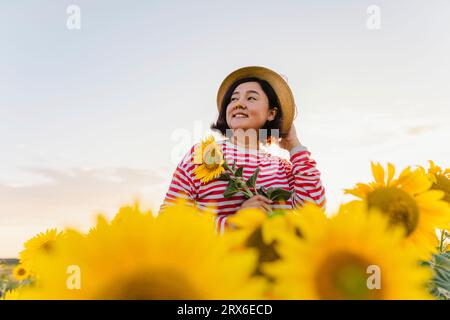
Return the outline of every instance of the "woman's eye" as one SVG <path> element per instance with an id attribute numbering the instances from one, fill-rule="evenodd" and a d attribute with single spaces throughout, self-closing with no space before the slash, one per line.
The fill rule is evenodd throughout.
<path id="1" fill-rule="evenodd" d="M 256 100 L 256 98 L 252 97 L 247 98 L 250 100 L 251 99 Z"/>
<path id="2" fill-rule="evenodd" d="M 238 98 L 234 97 L 230 99 L 232 100 L 230 101 L 233 101 L 238 100 L 236 99 Z"/>

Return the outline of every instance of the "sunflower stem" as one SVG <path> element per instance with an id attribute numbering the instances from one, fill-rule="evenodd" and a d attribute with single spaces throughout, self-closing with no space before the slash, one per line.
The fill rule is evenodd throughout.
<path id="1" fill-rule="evenodd" d="M 255 193 L 251 191 L 251 190 L 243 180 L 238 177 L 235 176 L 235 171 L 228 165 L 226 161 L 224 161 L 224 163 L 222 165 L 224 169 L 229 171 L 230 172 L 231 172 L 234 177 L 233 179 L 235 180 L 242 191 L 248 198 L 250 198 L 258 194 L 258 193 L 256 190 L 256 185 L 255 188 Z"/>
<path id="2" fill-rule="evenodd" d="M 245 182 L 244 182 L 238 177 L 236 177 L 236 181 L 237 181 L 239 186 L 242 190 L 249 198 L 253 197 L 255 195 L 248 187 Z"/>
<path id="3" fill-rule="evenodd" d="M 233 175 L 235 174 L 233 170 L 229 167 L 227 163 L 224 161 L 224 163 L 222 165 L 224 169 L 230 171 Z"/>
<path id="4" fill-rule="evenodd" d="M 441 235 L 440 239 L 439 252 L 442 254 L 444 250 L 444 243 L 446 238 L 445 234 L 445 230 L 441 230 Z"/>

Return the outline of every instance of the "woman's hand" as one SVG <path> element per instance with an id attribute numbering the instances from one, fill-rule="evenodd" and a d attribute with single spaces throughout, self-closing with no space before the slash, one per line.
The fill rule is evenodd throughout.
<path id="1" fill-rule="evenodd" d="M 268 214 L 271 210 L 271 205 L 273 201 L 261 195 L 256 195 L 252 197 L 243 202 L 240 208 L 240 209 L 251 208 L 256 208 L 260 209 Z"/>
<path id="2" fill-rule="evenodd" d="M 294 148 L 301 145 L 301 144 L 297 136 L 296 130 L 294 125 L 293 123 L 287 135 L 285 138 L 281 138 L 278 144 L 281 148 L 290 151 Z"/>

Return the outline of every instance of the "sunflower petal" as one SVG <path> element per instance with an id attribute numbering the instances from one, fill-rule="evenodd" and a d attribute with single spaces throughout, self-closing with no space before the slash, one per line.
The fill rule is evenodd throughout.
<path id="1" fill-rule="evenodd" d="M 389 186 L 390 185 L 395 174 L 395 168 L 393 164 L 388 162 L 388 172 L 387 183 L 385 183 Z"/>
<path id="2" fill-rule="evenodd" d="M 362 183 L 357 183 L 355 188 L 351 189 L 344 189 L 344 194 L 351 194 L 357 197 L 361 198 L 365 198 L 370 191 L 372 191 L 373 188 L 366 184 Z"/>
<path id="3" fill-rule="evenodd" d="M 371 162 L 371 168 L 373 176 L 376 182 L 380 185 L 385 185 L 384 180 L 385 173 L 383 167 L 378 163 Z"/>

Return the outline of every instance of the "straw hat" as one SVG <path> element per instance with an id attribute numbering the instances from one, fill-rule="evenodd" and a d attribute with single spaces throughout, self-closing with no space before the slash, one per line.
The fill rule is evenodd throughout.
<path id="1" fill-rule="evenodd" d="M 265 80 L 271 85 L 278 97 L 282 111 L 282 120 L 281 133 L 284 134 L 288 133 L 293 121 L 296 109 L 293 95 L 287 83 L 281 75 L 267 68 L 259 66 L 251 66 L 238 69 L 234 71 L 225 78 L 219 88 L 217 98 L 217 106 L 220 113 L 222 101 L 229 87 L 237 80 L 249 77 L 256 77 L 260 79 Z"/>

